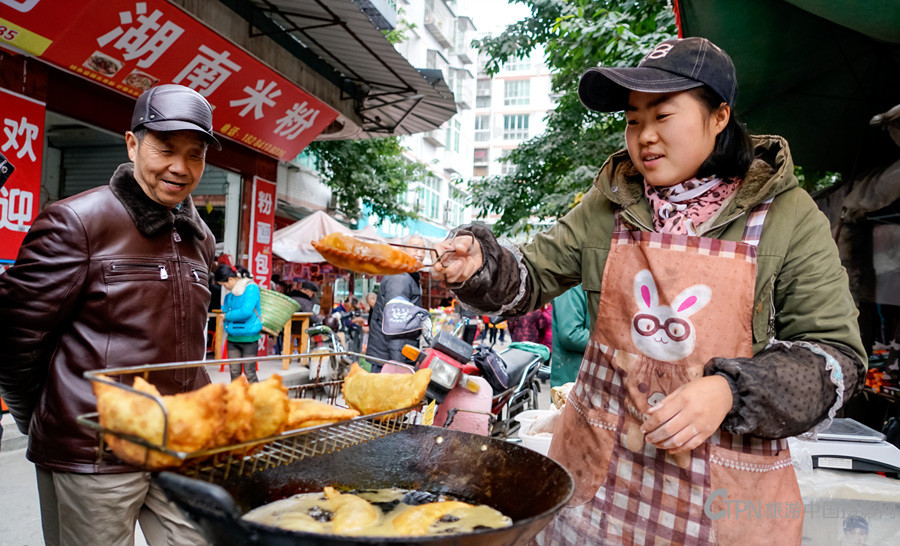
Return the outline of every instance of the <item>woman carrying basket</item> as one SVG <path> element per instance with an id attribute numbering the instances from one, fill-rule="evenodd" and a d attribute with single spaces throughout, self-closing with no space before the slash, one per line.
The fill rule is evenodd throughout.
<path id="1" fill-rule="evenodd" d="M 228 290 L 222 306 L 227 343 L 227 355 L 229 359 L 256 356 L 258 352 L 258 343 L 262 326 L 260 315 L 261 309 L 260 289 L 252 280 L 247 269 L 222 264 L 215 271 L 215 280 Z M 257 382 L 256 362 L 244 365 L 244 372 L 249 382 Z M 230 364 L 231 379 L 237 379 L 241 374 L 242 363 Z"/>

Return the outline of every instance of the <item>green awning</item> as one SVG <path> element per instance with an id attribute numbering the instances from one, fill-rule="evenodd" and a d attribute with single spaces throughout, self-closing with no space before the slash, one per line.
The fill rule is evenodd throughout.
<path id="1" fill-rule="evenodd" d="M 780 134 L 788 139 L 796 163 L 811 171 L 837 171 L 849 178 L 871 168 L 884 165 L 900 157 L 900 150 L 883 130 L 869 126 L 870 118 L 900 103 L 900 3 L 896 0 L 852 0 L 834 1 L 812 0 L 676 0 L 680 31 L 683 36 L 704 36 L 730 53 L 737 69 L 739 88 L 735 112 L 754 134 Z"/>

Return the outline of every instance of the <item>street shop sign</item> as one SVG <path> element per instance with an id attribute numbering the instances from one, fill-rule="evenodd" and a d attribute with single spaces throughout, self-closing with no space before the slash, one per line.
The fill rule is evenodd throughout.
<path id="1" fill-rule="evenodd" d="M 270 284 L 272 269 L 272 236 L 274 231 L 276 184 L 256 176 L 253 181 L 252 207 L 250 220 L 249 261 L 250 265 L 249 269 L 254 280 L 261 288 L 268 289 Z"/>
<path id="2" fill-rule="evenodd" d="M 206 97 L 214 108 L 214 129 L 217 134 L 281 160 L 292 160 L 338 116 L 337 112 L 179 8 L 163 0 L 93 0 L 85 1 L 31 0 L 0 0 L 0 43 L 25 52 L 117 92 L 134 97 L 156 84 L 177 83 L 194 89 Z"/>
<path id="3" fill-rule="evenodd" d="M 1 88 L 0 89 L 0 121 L 2 128 L 0 135 L 0 266 L 14 262 L 22 242 L 39 210 L 41 171 L 44 136 L 45 104 Z"/>

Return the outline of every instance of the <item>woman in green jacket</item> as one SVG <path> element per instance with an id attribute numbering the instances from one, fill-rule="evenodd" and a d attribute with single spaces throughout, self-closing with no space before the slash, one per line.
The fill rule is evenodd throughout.
<path id="1" fill-rule="evenodd" d="M 552 348 L 550 382 L 552 388 L 575 381 L 591 334 L 591 320 L 588 309 L 586 294 L 580 285 L 570 289 L 553 300 L 552 313 Z"/>
<path id="2" fill-rule="evenodd" d="M 634 68 L 592 68 L 581 77 L 578 94 L 586 107 L 603 112 L 626 111 L 625 149 L 608 158 L 581 203 L 545 233 L 519 249 L 503 249 L 484 226 L 467 226 L 473 237 L 451 237 L 436 249 L 455 251 L 453 258 L 433 267 L 436 275 L 444 278 L 460 300 L 486 313 L 514 315 L 534 309 L 581 282 L 594 328 L 577 379 L 557 422 L 549 455 L 564 464 L 576 480 L 573 500 L 536 539 L 546 544 L 605 543 L 801 543 L 803 509 L 785 438 L 808 431 L 829 418 L 863 383 L 866 362 L 846 277 L 824 216 L 797 183 L 787 143 L 775 135 L 750 138 L 731 113 L 738 86 L 734 66 L 726 53 L 702 37 L 662 42 Z M 737 499 L 788 517 L 768 518 L 726 512 Z"/>

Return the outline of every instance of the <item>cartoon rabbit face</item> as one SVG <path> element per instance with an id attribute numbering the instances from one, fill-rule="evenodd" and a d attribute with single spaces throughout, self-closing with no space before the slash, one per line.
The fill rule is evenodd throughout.
<path id="1" fill-rule="evenodd" d="M 694 285 L 681 292 L 674 300 L 671 306 L 660 304 L 655 282 L 649 270 L 642 270 L 634 278 L 634 295 L 640 311 L 632 318 L 631 332 L 634 345 L 645 355 L 658 361 L 673 361 L 681 359 L 691 354 L 694 348 L 696 335 L 694 326 L 688 318 L 705 306 L 711 298 L 711 291 L 708 286 L 700 284 Z"/>

